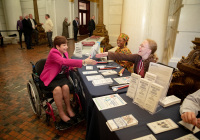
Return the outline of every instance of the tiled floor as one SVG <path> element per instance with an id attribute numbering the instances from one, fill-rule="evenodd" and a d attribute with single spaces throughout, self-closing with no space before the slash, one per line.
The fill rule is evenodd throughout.
<path id="1" fill-rule="evenodd" d="M 21 47 L 18 45 L 8 45 L 5 47 L 0 47 L 0 140 L 3 139 L 33 139 L 37 140 L 48 139 L 57 139 L 76 140 L 74 139 L 80 140 L 85 139 L 86 132 L 86 128 L 85 121 L 69 129 L 64 131 L 60 131 L 56 130 L 51 119 L 50 126 L 46 126 L 45 117 L 44 111 L 41 118 L 39 120 L 34 114 L 30 105 L 28 97 L 26 85 L 28 81 L 31 77 L 31 73 L 32 67 L 31 69 L 30 61 L 35 62 L 42 58 L 46 58 L 50 50 L 46 45 L 39 46 L 35 46 L 33 50 L 29 50 L 25 49 L 21 50 L 17 48 Z M 72 56 L 74 49 L 74 41 L 70 39 L 68 44 L 69 48 L 68 53 L 69 51 L 69 56 Z M 87 36 L 83 37 L 77 38 L 80 40 Z M 22 45 L 25 46 L 25 44 Z"/>

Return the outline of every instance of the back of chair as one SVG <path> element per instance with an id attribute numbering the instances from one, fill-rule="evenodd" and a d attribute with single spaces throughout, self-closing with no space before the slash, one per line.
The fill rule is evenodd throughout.
<path id="1" fill-rule="evenodd" d="M 42 72 L 44 68 L 45 62 L 46 64 L 46 59 L 43 59 L 39 60 L 37 63 L 36 61 L 35 68 L 36 72 L 40 77 L 40 75 Z"/>

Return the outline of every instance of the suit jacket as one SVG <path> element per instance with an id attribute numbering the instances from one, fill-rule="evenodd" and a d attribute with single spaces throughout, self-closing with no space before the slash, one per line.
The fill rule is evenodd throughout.
<path id="1" fill-rule="evenodd" d="M 78 30 L 79 27 L 78 28 L 77 24 L 76 20 L 73 20 L 73 24 L 74 30 Z M 78 24 L 79 26 L 79 22 Z"/>
<path id="2" fill-rule="evenodd" d="M 34 20 L 36 19 L 32 19 L 35 25 L 36 27 L 37 24 L 38 23 Z M 35 26 L 35 30 L 37 30 L 37 26 L 36 28 Z"/>
<path id="3" fill-rule="evenodd" d="M 45 86 L 48 86 L 53 79 L 60 73 L 62 69 L 62 65 L 69 66 L 69 69 L 67 70 L 73 69 L 73 67 L 77 67 L 81 68 L 82 66 L 82 60 L 73 59 L 69 59 L 68 57 L 68 53 L 66 52 L 65 54 L 66 58 L 63 58 L 61 54 L 57 49 L 53 48 L 52 48 L 49 54 L 47 59 L 43 70 L 40 76 L 40 78 L 44 83 Z"/>
<path id="4" fill-rule="evenodd" d="M 32 25 L 29 19 L 25 20 L 27 19 L 24 19 L 22 20 L 24 33 L 26 35 L 31 35 L 32 31 Z"/>
<path id="5" fill-rule="evenodd" d="M 88 30 L 91 31 L 95 30 L 95 23 L 93 19 L 92 18 L 89 22 L 88 26 Z"/>

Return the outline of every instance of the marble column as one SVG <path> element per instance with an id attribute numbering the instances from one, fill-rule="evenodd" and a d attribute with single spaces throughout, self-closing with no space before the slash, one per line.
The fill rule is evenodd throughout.
<path id="1" fill-rule="evenodd" d="M 20 4 L 20 0 L 2 0 L 3 7 L 5 16 L 6 24 L 7 31 L 8 30 L 17 30 L 16 28 L 17 20 L 19 20 L 19 16 L 22 16 L 21 6 Z M 8 35 L 13 34 L 17 34 L 17 35 L 19 34 L 15 31 L 16 32 L 8 32 Z"/>
<path id="2" fill-rule="evenodd" d="M 157 52 L 156 52 L 158 56 L 160 62 L 162 62 L 162 59 L 165 42 L 166 31 L 168 16 L 169 4 L 169 0 L 125 0 L 123 4 L 122 26 L 121 31 L 122 32 L 128 34 L 130 39 L 128 45 L 132 53 L 137 53 L 138 51 L 139 46 L 142 42 L 144 39 L 148 38 L 152 39 L 156 41 L 158 46 Z"/>

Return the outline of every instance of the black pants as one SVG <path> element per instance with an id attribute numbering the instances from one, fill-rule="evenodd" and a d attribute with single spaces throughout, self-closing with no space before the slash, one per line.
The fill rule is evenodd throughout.
<path id="1" fill-rule="evenodd" d="M 77 39 L 78 29 L 74 29 L 74 40 L 77 41 Z"/>
<path id="2" fill-rule="evenodd" d="M 31 34 L 24 34 L 25 36 L 25 41 L 27 49 L 31 49 Z"/>
<path id="3" fill-rule="evenodd" d="M 20 45 L 22 45 L 22 38 L 23 30 L 18 30 L 19 34 L 19 37 Z"/>
<path id="4" fill-rule="evenodd" d="M 47 32 L 47 37 L 49 45 L 49 47 L 53 47 L 52 38 L 52 36 L 53 32 Z"/>
<path id="5" fill-rule="evenodd" d="M 5 45 L 3 43 L 3 36 L 1 39 L 1 46 Z"/>
<path id="6" fill-rule="evenodd" d="M 91 30 L 89 36 L 89 37 L 93 35 L 93 30 Z"/>
<path id="7" fill-rule="evenodd" d="M 35 38 L 35 43 L 38 44 L 38 31 L 34 29 L 32 31 L 32 36 L 36 37 Z M 31 45 L 32 43 L 32 37 L 31 39 Z"/>

